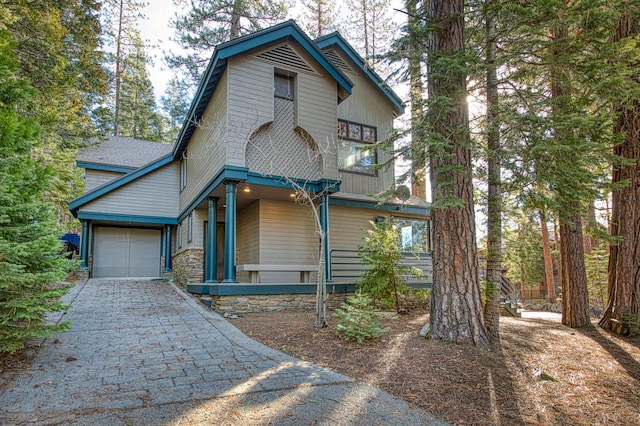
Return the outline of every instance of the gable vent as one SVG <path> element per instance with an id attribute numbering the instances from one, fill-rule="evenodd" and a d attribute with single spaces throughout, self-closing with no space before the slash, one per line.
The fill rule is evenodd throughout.
<path id="1" fill-rule="evenodd" d="M 262 53 L 258 55 L 258 58 L 267 60 L 291 67 L 310 72 L 314 71 L 308 64 L 293 51 L 289 45 L 284 45 Z"/>
<path id="2" fill-rule="evenodd" d="M 349 71 L 353 72 L 353 70 L 347 64 L 335 51 L 336 50 L 327 50 L 323 52 L 325 53 L 325 54 L 334 65 L 340 69 L 340 70 L 349 72 Z"/>

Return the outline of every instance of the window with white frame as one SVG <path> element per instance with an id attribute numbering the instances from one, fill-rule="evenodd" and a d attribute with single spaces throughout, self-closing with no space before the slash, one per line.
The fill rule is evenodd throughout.
<path id="1" fill-rule="evenodd" d="M 181 191 L 186 187 L 187 183 L 187 151 L 185 150 L 182 155 L 182 157 L 180 165 L 180 191 Z"/>
<path id="2" fill-rule="evenodd" d="M 276 72 L 274 75 L 274 97 L 290 100 L 294 100 L 294 77 Z"/>
<path id="3" fill-rule="evenodd" d="M 177 244 L 178 248 L 181 248 L 182 246 L 182 223 L 181 221 L 178 225 L 177 230 Z"/>
<path id="4" fill-rule="evenodd" d="M 193 214 L 192 212 L 188 217 L 187 226 L 187 242 L 191 244 L 193 232 L 193 222 L 192 218 Z"/>
<path id="5" fill-rule="evenodd" d="M 338 120 L 338 166 L 341 171 L 372 175 L 376 175 L 375 165 L 377 164 L 377 157 L 376 150 L 373 146 L 377 139 L 377 132 L 375 127 L 353 122 L 342 120 Z"/>
<path id="6" fill-rule="evenodd" d="M 430 225 L 429 220 L 423 219 L 400 217 L 392 217 L 392 223 L 399 230 L 401 250 L 404 252 L 419 253 L 427 253 L 431 251 Z"/>

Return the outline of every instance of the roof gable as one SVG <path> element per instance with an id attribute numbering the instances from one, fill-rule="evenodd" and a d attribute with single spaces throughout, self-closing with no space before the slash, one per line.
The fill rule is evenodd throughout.
<path id="1" fill-rule="evenodd" d="M 257 48 L 285 40 L 292 40 L 298 43 L 320 66 L 330 77 L 334 79 L 343 91 L 350 95 L 353 84 L 334 63 L 329 60 L 318 46 L 303 32 L 293 20 L 290 20 L 255 33 L 241 37 L 219 45 L 215 49 L 211 59 L 203 76 L 182 128 L 175 143 L 173 151 L 174 158 L 178 158 L 186 147 L 209 103 L 225 69 L 229 58 L 241 54 L 246 53 Z"/>
<path id="2" fill-rule="evenodd" d="M 331 48 L 339 48 L 352 62 L 358 66 L 359 71 L 365 74 L 371 81 L 384 95 L 393 105 L 399 115 L 404 113 L 405 108 L 403 102 L 380 76 L 366 66 L 364 60 L 342 36 L 337 32 L 315 39 L 315 43 L 320 49 L 327 50 Z M 342 61 L 342 64 L 337 61 L 336 66 L 340 67 L 344 66 L 351 68 Z M 338 55 L 328 53 L 327 56 L 335 60 Z"/>

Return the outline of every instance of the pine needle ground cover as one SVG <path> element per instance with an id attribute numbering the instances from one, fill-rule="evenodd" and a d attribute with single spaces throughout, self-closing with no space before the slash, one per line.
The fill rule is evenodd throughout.
<path id="1" fill-rule="evenodd" d="M 314 327 L 314 312 L 295 311 L 245 315 L 231 322 L 246 334 L 271 347 L 379 387 L 420 407 L 451 423 L 459 425 L 640 425 L 640 338 L 626 338 L 610 335 L 598 328 L 575 330 L 563 326 L 556 320 L 501 318 L 501 343 L 491 351 L 425 339 L 418 336 L 421 327 L 428 321 L 428 312 L 411 311 L 407 316 L 386 312 L 381 326 L 390 328 L 386 334 L 360 344 L 335 335 L 334 328 L 336 319 L 329 314 L 329 327 L 320 330 Z"/>

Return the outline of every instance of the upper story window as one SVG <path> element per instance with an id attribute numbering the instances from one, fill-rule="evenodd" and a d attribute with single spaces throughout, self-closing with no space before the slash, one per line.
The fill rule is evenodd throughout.
<path id="1" fill-rule="evenodd" d="M 350 172 L 372 175 L 376 175 L 375 167 L 377 160 L 376 149 L 371 145 L 377 141 L 376 128 L 374 127 L 352 122 L 342 120 L 338 120 L 338 166 L 340 170 Z"/>
<path id="2" fill-rule="evenodd" d="M 294 100 L 294 80 L 293 76 L 276 73 L 274 76 L 274 97 L 290 100 Z"/>
<path id="3" fill-rule="evenodd" d="M 181 191 L 186 187 L 187 183 L 187 153 L 186 149 L 183 153 L 180 165 L 180 191 Z"/>

